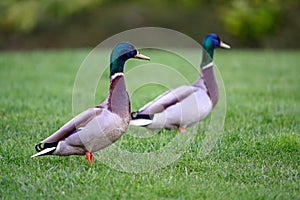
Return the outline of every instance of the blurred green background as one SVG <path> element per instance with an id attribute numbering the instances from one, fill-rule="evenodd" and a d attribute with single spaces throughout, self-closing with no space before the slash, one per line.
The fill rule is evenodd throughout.
<path id="1" fill-rule="evenodd" d="M 128 29 L 147 26 L 155 26 L 173 29 L 181 32 L 200 42 L 206 33 L 215 32 L 234 47 L 243 48 L 260 48 L 283 49 L 300 48 L 300 0 L 294 0 L 170 0 L 147 0 L 143 1 L 133 0 L 122 1 L 118 0 L 49 0 L 45 1 L 29 0 L 3 0 L 0 4 L 0 50 L 36 49 L 45 48 L 63 48 L 94 47 L 102 41 L 113 35 Z"/>

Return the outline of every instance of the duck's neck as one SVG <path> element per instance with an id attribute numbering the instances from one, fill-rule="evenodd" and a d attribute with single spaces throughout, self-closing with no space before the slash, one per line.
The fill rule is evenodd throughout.
<path id="1" fill-rule="evenodd" d="M 107 101 L 108 109 L 112 112 L 118 115 L 123 118 L 128 118 L 129 120 L 130 114 L 130 103 L 128 94 L 126 90 L 125 80 L 124 79 L 124 74 L 121 72 L 117 72 L 119 73 L 114 73 L 110 78 L 110 84 L 108 97 Z"/>
<path id="2" fill-rule="evenodd" d="M 206 49 L 206 53 L 205 50 L 202 55 L 202 61 L 200 66 L 201 70 L 201 73 L 199 79 L 197 80 L 199 84 L 199 82 L 203 81 L 213 105 L 213 107 L 217 104 L 219 95 L 218 90 L 218 88 L 214 73 L 213 68 L 213 49 Z"/>
<path id="3" fill-rule="evenodd" d="M 125 60 L 121 58 L 116 58 L 118 59 L 111 59 L 110 64 L 110 77 L 111 77 L 115 74 L 119 73 L 123 73 L 124 66 L 125 64 Z"/>
<path id="4" fill-rule="evenodd" d="M 205 52 L 203 49 L 202 57 L 202 61 L 200 67 L 202 69 L 206 67 L 208 67 L 206 66 L 213 62 L 213 56 L 214 52 L 213 49 L 207 48 L 206 47 Z"/>

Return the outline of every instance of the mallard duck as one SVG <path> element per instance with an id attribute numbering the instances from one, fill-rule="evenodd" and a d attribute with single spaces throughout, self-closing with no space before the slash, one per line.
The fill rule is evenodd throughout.
<path id="1" fill-rule="evenodd" d="M 229 49 L 230 46 L 221 41 L 219 37 L 215 34 L 207 34 L 203 40 L 202 44 L 203 48 L 206 52 L 203 52 L 202 57 L 202 61 L 200 67 L 201 72 L 198 79 L 191 85 L 184 85 L 165 92 L 141 108 L 136 112 L 131 112 L 131 118 L 130 125 L 140 126 L 152 129 L 177 129 L 180 133 L 186 128 L 191 126 L 203 119 L 211 112 L 218 102 L 218 87 L 215 78 L 213 68 L 213 56 L 215 48 L 220 47 Z"/>
<path id="2" fill-rule="evenodd" d="M 86 159 L 92 164 L 92 153 L 100 150 L 115 142 L 126 130 L 129 124 L 130 118 L 130 100 L 126 89 L 123 71 L 125 62 L 131 58 L 150 60 L 150 58 L 141 54 L 135 49 L 133 45 L 127 42 L 121 42 L 116 45 L 112 51 L 110 59 L 110 83 L 108 95 L 105 101 L 99 105 L 82 112 L 65 124 L 53 134 L 37 144 L 35 148 L 38 153 L 31 156 L 32 157 L 47 155 L 58 155 L 62 156 L 75 155 L 86 155 Z"/>

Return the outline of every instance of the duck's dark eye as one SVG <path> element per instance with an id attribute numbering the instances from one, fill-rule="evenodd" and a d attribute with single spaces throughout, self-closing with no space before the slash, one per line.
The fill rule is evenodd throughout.
<path id="1" fill-rule="evenodd" d="M 137 53 L 137 51 L 135 50 L 131 50 L 129 53 L 130 57 L 132 57 L 136 55 Z"/>

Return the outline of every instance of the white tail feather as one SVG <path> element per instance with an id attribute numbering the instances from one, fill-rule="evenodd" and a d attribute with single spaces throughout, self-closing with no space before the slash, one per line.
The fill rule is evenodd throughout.
<path id="1" fill-rule="evenodd" d="M 55 147 L 50 147 L 52 148 L 47 148 L 31 156 L 31 158 L 43 155 L 57 148 Z"/>
<path id="2" fill-rule="evenodd" d="M 146 126 L 152 123 L 153 121 L 149 119 L 135 119 L 130 121 L 130 125 L 139 126 Z"/>

